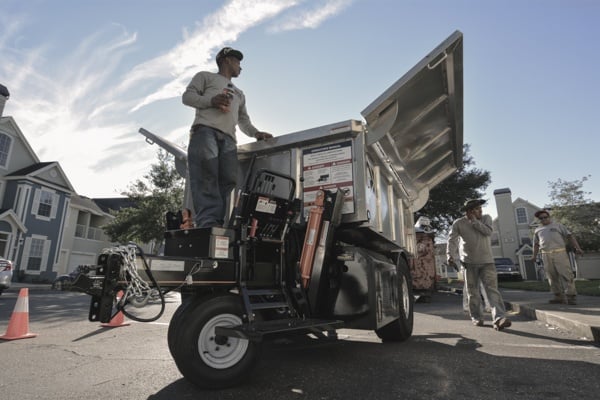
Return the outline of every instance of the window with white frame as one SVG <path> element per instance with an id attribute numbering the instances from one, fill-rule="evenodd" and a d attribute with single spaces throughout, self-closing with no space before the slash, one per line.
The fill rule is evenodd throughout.
<path id="1" fill-rule="evenodd" d="M 56 218 L 57 210 L 59 199 L 59 195 L 53 191 L 44 188 L 42 189 L 36 189 L 35 191 L 33 204 L 32 208 L 32 212 L 38 219 L 49 220 Z"/>
<path id="2" fill-rule="evenodd" d="M 522 207 L 520 207 L 515 209 L 516 214 L 517 224 L 526 224 L 528 223 L 527 212 L 526 208 Z"/>
<path id="3" fill-rule="evenodd" d="M 0 166 L 2 167 L 6 167 L 8 163 L 8 159 L 10 152 L 12 142 L 12 138 L 6 134 L 0 133 Z"/>
<path id="4" fill-rule="evenodd" d="M 26 207 L 31 191 L 31 187 L 24 185 L 18 185 L 16 193 L 13 208 L 20 220 L 24 220 Z"/>
<path id="5" fill-rule="evenodd" d="M 44 254 L 44 250 L 45 240 L 36 238 L 32 238 L 31 241 L 29 251 L 29 256 L 27 262 L 27 270 L 36 271 L 40 271 Z"/>
<path id="6" fill-rule="evenodd" d="M 52 208 L 52 202 L 53 198 L 52 194 L 46 191 L 42 191 L 40 195 L 40 198 L 38 211 L 38 215 L 48 217 L 50 217 Z"/>
<path id="7" fill-rule="evenodd" d="M 7 250 L 9 239 L 9 235 L 8 233 L 0 232 L 0 257 L 4 257 L 4 258 L 8 257 Z"/>

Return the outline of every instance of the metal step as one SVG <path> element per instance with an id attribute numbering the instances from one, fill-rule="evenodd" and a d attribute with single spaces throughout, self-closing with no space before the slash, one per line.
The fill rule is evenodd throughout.
<path id="1" fill-rule="evenodd" d="M 285 308 L 289 308 L 288 304 L 285 302 L 257 302 L 255 303 L 251 303 L 251 306 L 252 310 L 271 309 Z"/>
<path id="2" fill-rule="evenodd" d="M 235 326 L 219 326 L 215 328 L 216 335 L 234 337 L 256 341 L 262 340 L 264 336 L 278 334 L 294 332 L 295 333 L 310 333 L 315 331 L 320 332 L 333 330 L 344 327 L 343 321 L 335 320 L 301 319 L 292 318 L 266 321 L 256 321 L 250 324 L 243 324 Z"/>
<path id="3" fill-rule="evenodd" d="M 282 290 L 278 288 L 276 289 L 268 288 L 266 289 L 246 289 L 246 291 L 249 296 L 266 295 L 282 295 Z"/>
<path id="4" fill-rule="evenodd" d="M 267 288 L 253 289 L 243 288 L 242 292 L 245 304 L 248 312 L 252 312 L 256 310 L 273 309 L 283 309 L 281 308 L 289 309 L 290 305 L 287 301 L 287 297 L 281 288 Z"/>

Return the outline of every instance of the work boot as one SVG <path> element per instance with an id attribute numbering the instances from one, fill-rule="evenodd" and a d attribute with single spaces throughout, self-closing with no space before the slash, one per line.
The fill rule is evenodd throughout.
<path id="1" fill-rule="evenodd" d="M 555 295 L 553 299 L 549 300 L 549 303 L 552 304 L 565 304 L 566 302 L 563 296 L 559 295 Z"/>
<path id="2" fill-rule="evenodd" d="M 571 296 L 567 296 L 567 304 L 570 305 L 576 305 L 577 303 L 575 294 Z"/>
<path id="3" fill-rule="evenodd" d="M 481 319 L 472 318 L 472 324 L 475 326 L 480 327 L 484 326 L 484 321 Z"/>
<path id="4" fill-rule="evenodd" d="M 494 322 L 494 329 L 500 331 L 511 326 L 512 325 L 511 320 L 505 317 L 501 317 Z"/>

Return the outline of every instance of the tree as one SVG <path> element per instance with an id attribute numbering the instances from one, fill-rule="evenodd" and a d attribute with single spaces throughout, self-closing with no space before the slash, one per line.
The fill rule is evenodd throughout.
<path id="1" fill-rule="evenodd" d="M 582 180 L 566 181 L 561 180 L 560 177 L 556 182 L 549 181 L 548 184 L 551 190 L 549 194 L 552 206 L 559 208 L 593 203 L 592 201 L 585 196 L 592 194 L 588 192 L 583 191 L 583 184 L 592 176 L 590 175 L 582 177 Z"/>
<path id="2" fill-rule="evenodd" d="M 471 199 L 479 198 L 483 196 L 484 191 L 490 183 L 491 179 L 489 171 L 485 171 L 474 167 L 475 163 L 472 156 L 469 155 L 470 147 L 467 143 L 463 145 L 463 163 L 462 167 L 439 184 L 430 191 L 429 199 L 425 206 L 415 214 L 415 220 L 422 216 L 427 216 L 431 221 L 431 228 L 439 232 L 447 232 L 455 219 L 459 218 L 462 214 L 461 208 L 466 200 Z"/>
<path id="3" fill-rule="evenodd" d="M 583 190 L 584 183 L 589 179 L 590 175 L 582 177 L 580 180 L 566 181 L 559 179 L 553 182 L 548 182 L 550 190 L 551 203 L 547 206 L 552 210 L 552 217 L 555 222 L 559 222 L 568 227 L 575 236 L 583 250 L 590 251 L 600 251 L 600 203 L 593 201 L 586 196 L 592 194 Z"/>
<path id="4" fill-rule="evenodd" d="M 137 206 L 123 209 L 112 213 L 116 218 L 103 228 L 106 234 L 115 242 L 126 243 L 132 241 L 137 242 L 158 244 L 163 241 L 166 222 L 165 216 L 168 211 L 178 210 L 182 207 L 185 181 L 175 169 L 174 158 L 161 148 L 158 152 L 158 162 L 152 165 L 149 173 L 143 176 L 144 180 L 139 179 L 129 186 L 129 192 L 122 193 L 128 197 Z"/>

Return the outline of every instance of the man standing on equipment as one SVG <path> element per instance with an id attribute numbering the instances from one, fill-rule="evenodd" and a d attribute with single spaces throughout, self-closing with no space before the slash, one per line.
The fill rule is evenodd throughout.
<path id="1" fill-rule="evenodd" d="M 242 69 L 240 65 L 243 55 L 240 51 L 225 46 L 216 56 L 218 73 L 203 71 L 195 75 L 183 94 L 182 99 L 183 104 L 196 108 L 195 118 L 191 130 L 188 151 L 188 166 L 190 187 L 195 214 L 195 226 L 202 228 L 224 225 L 227 198 L 236 186 L 238 167 L 236 133 L 236 124 L 247 135 L 258 140 L 272 138 L 271 134 L 260 131 L 252 125 L 246 109 L 246 100 L 243 92 L 232 84 L 231 79 L 239 76 Z"/>

